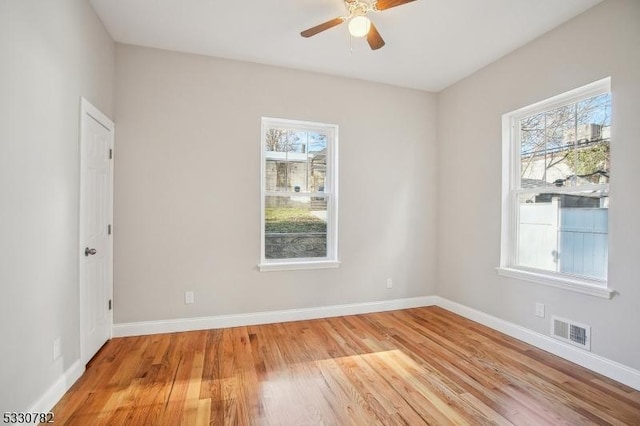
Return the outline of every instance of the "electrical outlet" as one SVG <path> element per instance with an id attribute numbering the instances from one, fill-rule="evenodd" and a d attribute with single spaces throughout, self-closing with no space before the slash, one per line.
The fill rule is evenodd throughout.
<path id="1" fill-rule="evenodd" d="M 53 342 L 53 346 L 52 344 L 53 350 L 53 359 L 54 361 L 61 357 L 61 340 L 60 338 L 56 338 Z"/>
<path id="2" fill-rule="evenodd" d="M 194 296 L 194 292 L 192 291 L 186 291 L 185 294 L 185 304 L 193 304 L 195 301 Z"/>
<path id="3" fill-rule="evenodd" d="M 387 278 L 386 283 L 387 289 L 392 289 L 393 287 L 393 282 L 392 278 Z"/>
<path id="4" fill-rule="evenodd" d="M 538 317 L 544 318 L 545 316 L 545 305 L 542 303 L 536 303 L 535 308 L 535 315 Z"/>

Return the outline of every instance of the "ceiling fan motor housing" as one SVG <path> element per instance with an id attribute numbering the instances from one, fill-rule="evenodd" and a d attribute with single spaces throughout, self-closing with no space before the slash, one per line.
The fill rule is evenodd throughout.
<path id="1" fill-rule="evenodd" d="M 351 2 L 347 1 L 347 6 L 349 13 L 349 17 L 359 16 L 363 16 L 369 12 L 374 10 L 374 8 L 371 4 L 364 2 L 359 1 L 355 0 Z"/>

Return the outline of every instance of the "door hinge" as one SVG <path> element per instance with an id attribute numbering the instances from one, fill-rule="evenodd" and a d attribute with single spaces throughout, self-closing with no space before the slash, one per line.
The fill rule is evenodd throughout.
<path id="1" fill-rule="evenodd" d="M 112 233 L 112 226 L 110 223 L 108 226 L 108 235 L 111 235 Z"/>
<path id="2" fill-rule="evenodd" d="M 108 302 L 108 308 L 110 312 L 112 309 L 112 301 L 111 298 Z"/>
<path id="3" fill-rule="evenodd" d="M 113 159 L 113 149 L 109 149 L 109 159 Z"/>

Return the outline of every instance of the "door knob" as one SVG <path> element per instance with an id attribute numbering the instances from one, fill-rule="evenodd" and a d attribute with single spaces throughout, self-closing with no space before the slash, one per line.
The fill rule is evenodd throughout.
<path id="1" fill-rule="evenodd" d="M 95 255 L 97 252 L 98 251 L 94 248 L 90 248 L 86 247 L 84 253 L 87 258 L 90 255 Z"/>

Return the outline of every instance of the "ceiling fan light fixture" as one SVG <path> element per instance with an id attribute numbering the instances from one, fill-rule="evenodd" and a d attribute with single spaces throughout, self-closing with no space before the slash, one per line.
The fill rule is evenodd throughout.
<path id="1" fill-rule="evenodd" d="M 354 16 L 350 21 L 348 25 L 348 29 L 350 34 L 354 37 L 363 37 L 368 34 L 371 27 L 371 21 L 365 16 Z"/>

